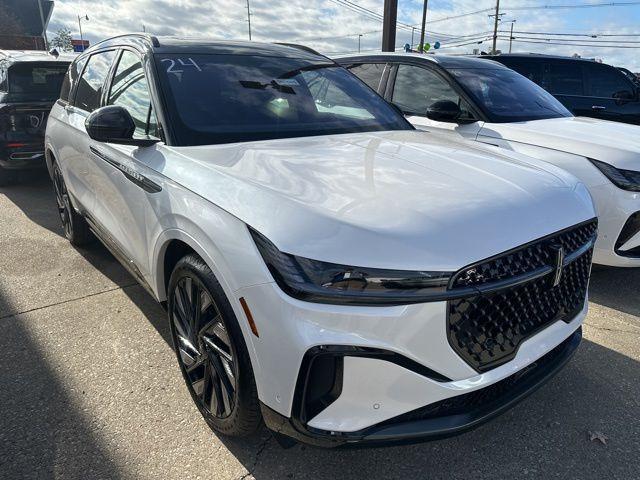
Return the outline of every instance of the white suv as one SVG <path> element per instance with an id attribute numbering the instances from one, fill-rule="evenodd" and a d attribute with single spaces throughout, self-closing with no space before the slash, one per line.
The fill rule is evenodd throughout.
<path id="1" fill-rule="evenodd" d="M 418 440 L 462 432 L 506 409 L 551 376 L 567 361 L 579 343 L 597 225 L 590 194 L 574 177 L 546 163 L 487 152 L 485 147 L 439 140 L 413 129 L 401 115 L 356 77 L 323 56 L 302 47 L 251 43 L 201 42 L 130 35 L 102 42 L 80 56 L 71 66 L 64 95 L 53 108 L 46 132 L 47 158 L 66 235 L 77 246 L 97 236 L 167 310 L 177 357 L 193 400 L 213 430 L 228 435 L 250 434 L 263 419 L 281 441 L 292 438 L 319 446 Z"/>

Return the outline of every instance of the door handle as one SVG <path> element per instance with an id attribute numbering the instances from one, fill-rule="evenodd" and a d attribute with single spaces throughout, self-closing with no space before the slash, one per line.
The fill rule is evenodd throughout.
<path id="1" fill-rule="evenodd" d="M 606 110 L 606 107 L 604 106 L 594 105 L 590 108 L 592 108 L 592 110 Z"/>

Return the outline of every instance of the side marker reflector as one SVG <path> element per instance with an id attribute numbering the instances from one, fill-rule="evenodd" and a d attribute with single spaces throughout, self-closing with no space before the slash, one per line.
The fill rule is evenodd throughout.
<path id="1" fill-rule="evenodd" d="M 255 336 L 259 338 L 259 335 L 257 327 L 255 323 L 251 312 L 244 297 L 240 297 L 240 299 L 239 300 L 247 318 L 251 330 Z"/>

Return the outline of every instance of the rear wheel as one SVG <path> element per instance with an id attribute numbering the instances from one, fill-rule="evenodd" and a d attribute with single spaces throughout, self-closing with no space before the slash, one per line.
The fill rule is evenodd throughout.
<path id="1" fill-rule="evenodd" d="M 256 387 L 251 363 L 241 330 L 232 308 L 219 283 L 207 265 L 197 255 L 188 255 L 179 261 L 171 276 L 168 293 L 168 312 L 174 346 L 183 376 L 192 397 L 206 421 L 214 431 L 231 436 L 245 436 L 254 432 L 259 425 L 261 420 Z"/>
<path id="2" fill-rule="evenodd" d="M 56 197 L 57 207 L 64 231 L 65 237 L 75 246 L 81 246 L 90 243 L 94 238 L 85 219 L 77 213 L 73 207 L 61 172 L 57 163 L 53 163 L 53 180 Z"/>

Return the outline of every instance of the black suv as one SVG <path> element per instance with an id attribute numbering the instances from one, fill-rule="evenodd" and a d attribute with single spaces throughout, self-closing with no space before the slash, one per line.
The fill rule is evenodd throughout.
<path id="1" fill-rule="evenodd" d="M 525 76 L 541 86 L 552 94 L 568 109 L 578 116 L 584 116 L 633 124 L 640 124 L 640 86 L 618 68 L 590 60 L 565 57 L 530 54 L 483 55 L 481 58 L 497 61 Z"/>
<path id="2" fill-rule="evenodd" d="M 16 170 L 38 167 L 45 167 L 44 154 L 44 134 L 48 115 L 53 104 L 59 97 L 60 89 L 72 57 L 53 54 L 43 51 L 0 51 L 0 185 L 7 185 L 13 178 Z"/>

